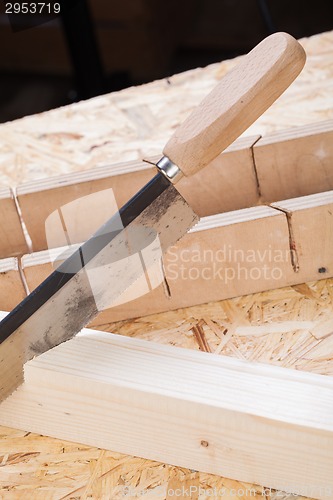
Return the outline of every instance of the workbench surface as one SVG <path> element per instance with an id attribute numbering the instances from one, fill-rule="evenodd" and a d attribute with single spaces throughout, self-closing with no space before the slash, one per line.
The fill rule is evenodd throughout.
<path id="1" fill-rule="evenodd" d="M 0 186 L 15 186 L 23 182 L 119 162 L 145 158 L 160 153 L 171 132 L 237 61 L 236 59 L 177 75 L 170 78 L 104 96 L 9 123 L 0 126 Z M 305 327 L 306 322 L 316 319 L 322 312 L 333 308 L 333 278 L 316 282 L 188 308 L 102 326 L 103 330 L 194 349 L 203 349 L 227 355 L 333 376 L 333 335 L 318 342 Z M 204 488 L 226 488 L 225 498 L 246 498 L 232 494 L 232 489 L 240 492 L 247 486 L 232 480 L 67 442 L 0 427 L 0 499 L 63 499 L 68 498 L 121 499 L 130 491 L 145 499 L 171 498 L 167 490 L 194 485 Z M 333 118 L 333 32 L 328 32 L 301 41 L 308 55 L 306 66 L 301 75 L 282 97 L 247 131 L 245 135 L 264 134 L 296 126 L 310 124 Z M 234 329 L 240 325 L 258 327 L 263 324 L 272 324 L 272 334 L 262 336 L 260 328 L 249 337 L 235 334 Z M 204 339 L 196 337 L 190 328 L 202 319 Z M 292 332 L 282 326 L 291 321 L 298 322 L 298 327 Z M 256 498 L 276 498 L 266 496 L 259 486 Z M 206 498 L 193 493 L 191 499 Z M 222 336 L 214 326 L 220 325 Z M 274 323 L 279 323 L 280 329 L 274 329 Z M 280 494 L 277 498 L 290 498 Z"/>

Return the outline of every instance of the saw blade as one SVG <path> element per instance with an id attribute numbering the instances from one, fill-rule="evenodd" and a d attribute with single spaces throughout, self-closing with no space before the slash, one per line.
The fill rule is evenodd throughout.
<path id="1" fill-rule="evenodd" d="M 25 362 L 40 354 L 73 337 L 96 316 L 98 312 L 110 306 L 137 280 L 152 266 L 161 259 L 162 254 L 169 247 L 174 244 L 198 221 L 198 217 L 174 187 L 160 172 L 118 212 L 124 228 L 119 231 L 119 216 L 112 217 L 98 232 L 67 259 L 34 291 L 11 312 L 0 324 L 0 402 L 4 399 L 23 382 L 23 366 Z M 144 250 L 150 248 L 149 252 Z"/>

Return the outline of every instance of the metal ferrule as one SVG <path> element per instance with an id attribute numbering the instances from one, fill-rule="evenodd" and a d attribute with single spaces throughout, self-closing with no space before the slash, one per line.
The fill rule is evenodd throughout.
<path id="1" fill-rule="evenodd" d="M 156 165 L 159 171 L 173 184 L 175 184 L 183 175 L 183 174 L 179 167 L 171 161 L 168 157 L 164 156 L 157 162 L 157 164 Z"/>

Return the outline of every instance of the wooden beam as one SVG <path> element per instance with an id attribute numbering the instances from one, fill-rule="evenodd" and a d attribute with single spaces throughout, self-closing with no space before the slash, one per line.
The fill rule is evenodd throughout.
<path id="1" fill-rule="evenodd" d="M 94 331 L 85 330 L 75 338 L 45 353 L 25 365 L 25 383 L 0 406 L 0 424 L 63 439 L 168 463 L 310 497 L 325 500 L 331 499 L 333 492 L 333 380 L 324 376 L 200 352 Z"/>
<path id="2" fill-rule="evenodd" d="M 108 189 L 112 188 L 118 209 L 126 202 L 153 177 L 155 170 L 153 166 L 143 162 L 135 161 L 96 168 L 91 170 L 27 183 L 18 186 L 17 191 L 18 200 L 27 229 L 32 242 L 34 252 L 49 248 L 45 232 L 45 222 L 49 215 L 63 206 L 77 199 Z M 179 191 L 200 216 L 210 215 L 225 211 L 252 206 L 258 202 L 258 194 L 255 173 L 252 156 L 252 146 L 258 140 L 259 136 L 241 138 L 228 148 L 203 171 L 195 175 L 191 180 L 183 179 L 177 186 Z M 76 234 L 71 243 L 80 243 L 88 237 L 85 226 L 77 228 Z M 97 230 L 103 218 L 97 217 L 94 209 L 90 217 L 93 231 Z M 108 206 L 101 203 L 100 211 L 105 206 L 105 220 L 109 217 Z M 54 241 L 54 246 L 62 246 L 64 241 L 60 238 Z M 150 161 L 157 161 L 160 157 L 154 157 Z"/>
<path id="3" fill-rule="evenodd" d="M 17 258 L 9 258 L 0 260 L 0 307 L 2 310 L 9 311 L 15 307 L 19 302 L 23 300 L 26 295 L 25 289 L 21 277 L 18 260 Z"/>
<path id="4" fill-rule="evenodd" d="M 4 258 L 12 256 L 17 256 L 26 253 L 28 249 L 24 236 L 18 212 L 16 207 L 12 190 L 5 187 L 0 189 L 0 235 L 1 233 L 0 242 L 0 258 Z"/>
<path id="5" fill-rule="evenodd" d="M 122 298 L 117 305 L 100 313 L 90 326 L 96 326 L 111 322 L 233 297 L 316 280 L 333 276 L 333 223 L 330 215 L 333 211 L 333 191 L 279 202 L 269 207 L 265 206 L 254 207 L 202 218 L 198 225 L 164 255 L 161 284 L 148 293 L 145 280 L 135 283 Z M 22 258 L 22 267 L 29 289 L 32 290 L 52 272 L 53 252 L 44 251 L 27 255 Z"/>
<path id="6" fill-rule="evenodd" d="M 333 189 L 333 170 L 332 166 L 333 152 L 333 119 L 318 123 L 294 128 L 273 134 L 260 139 L 254 146 L 253 151 L 260 190 L 263 202 L 274 202 L 280 200 L 303 196 Z"/>

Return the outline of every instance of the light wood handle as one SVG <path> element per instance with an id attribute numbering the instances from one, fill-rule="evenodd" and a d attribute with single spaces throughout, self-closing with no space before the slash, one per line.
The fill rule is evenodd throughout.
<path id="1" fill-rule="evenodd" d="M 291 36 L 285 33 L 275 33 L 265 39 L 243 58 L 239 65 L 234 68 L 229 72 L 174 133 L 164 148 L 163 154 L 179 167 L 185 176 L 190 176 L 204 167 L 216 157 L 242 133 L 280 96 L 299 74 L 305 63 L 305 53 L 301 45 Z"/>

